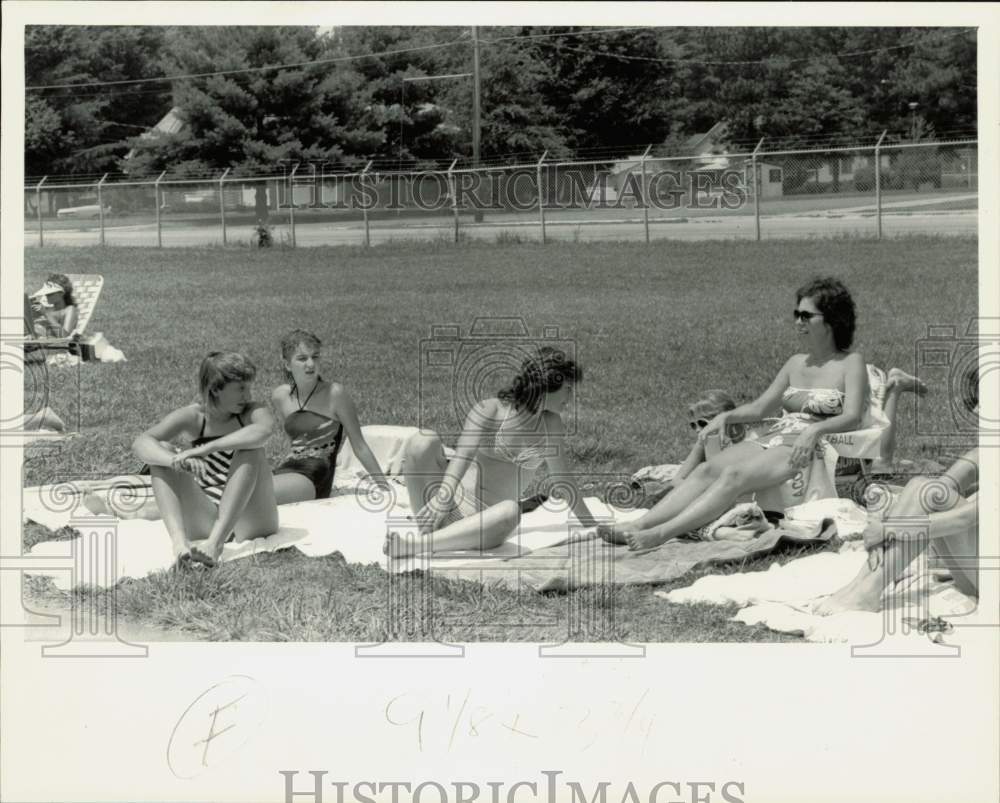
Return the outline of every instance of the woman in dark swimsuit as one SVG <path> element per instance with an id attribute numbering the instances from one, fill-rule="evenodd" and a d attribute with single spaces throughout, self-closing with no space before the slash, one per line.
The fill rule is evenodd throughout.
<path id="1" fill-rule="evenodd" d="M 274 390 L 271 400 L 292 442 L 290 452 L 275 472 L 275 483 L 280 503 L 325 498 L 330 495 L 336 467 L 337 456 L 346 433 L 354 453 L 368 473 L 371 480 L 387 488 L 388 482 L 363 435 L 354 402 L 341 384 L 324 380 L 319 372 L 321 342 L 314 334 L 301 330 L 293 330 L 282 339 L 281 347 L 283 366 L 287 382 Z"/>
<path id="2" fill-rule="evenodd" d="M 224 541 L 232 537 L 239 541 L 270 535 L 279 529 L 273 480 L 263 449 L 275 422 L 268 408 L 250 399 L 250 385 L 257 371 L 245 356 L 235 353 L 212 352 L 203 360 L 200 371 L 200 401 L 171 412 L 135 439 L 132 452 L 149 466 L 156 503 L 171 538 L 177 565 L 194 559 L 213 566 L 221 553 Z M 176 454 L 166 444 L 177 437 L 191 438 L 191 447 Z"/>

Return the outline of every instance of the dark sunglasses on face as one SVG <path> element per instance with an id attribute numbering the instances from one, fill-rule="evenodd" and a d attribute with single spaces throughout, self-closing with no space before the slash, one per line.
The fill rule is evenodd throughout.
<path id="1" fill-rule="evenodd" d="M 705 419 L 697 419 L 699 420 L 689 422 L 690 428 L 695 431 L 698 431 L 704 428 L 708 425 L 709 421 Z"/>
<path id="2" fill-rule="evenodd" d="M 801 321 L 807 323 L 812 319 L 818 317 L 822 317 L 822 313 L 796 309 L 793 312 L 793 319 L 796 321 Z"/>

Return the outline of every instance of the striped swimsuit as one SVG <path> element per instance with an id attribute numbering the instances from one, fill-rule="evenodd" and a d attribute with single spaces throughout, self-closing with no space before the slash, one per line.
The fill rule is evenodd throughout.
<path id="1" fill-rule="evenodd" d="M 231 463 L 234 455 L 234 450 L 222 450 L 212 452 L 202 457 L 206 465 L 205 479 L 195 477 L 199 485 L 206 494 L 215 504 L 219 505 L 228 480 Z M 193 448 L 215 440 L 222 436 L 205 437 L 204 433 L 207 419 L 204 415 L 199 436 L 192 443 Z M 244 426 L 241 416 L 235 415 L 240 427 Z"/>

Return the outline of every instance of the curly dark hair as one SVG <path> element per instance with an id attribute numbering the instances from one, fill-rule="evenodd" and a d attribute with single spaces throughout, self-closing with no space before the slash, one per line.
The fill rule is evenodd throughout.
<path id="1" fill-rule="evenodd" d="M 517 410 L 526 409 L 532 413 L 537 411 L 542 402 L 544 394 L 557 391 L 566 383 L 574 384 L 582 380 L 582 368 L 567 356 L 564 351 L 551 347 L 541 347 L 536 354 L 524 360 L 519 371 L 508 388 L 500 391 L 497 395 L 500 400 L 512 405 Z"/>
<path id="2" fill-rule="evenodd" d="M 71 281 L 65 274 L 57 273 L 52 273 L 47 277 L 46 282 L 56 284 L 63 288 L 64 303 L 67 307 L 76 305 L 76 301 L 73 292 L 73 286 Z"/>
<path id="3" fill-rule="evenodd" d="M 796 304 L 804 298 L 811 299 L 827 324 L 831 327 L 836 348 L 841 351 L 846 351 L 852 346 L 856 322 L 855 304 L 848 289 L 841 281 L 833 277 L 814 278 L 796 291 Z"/>

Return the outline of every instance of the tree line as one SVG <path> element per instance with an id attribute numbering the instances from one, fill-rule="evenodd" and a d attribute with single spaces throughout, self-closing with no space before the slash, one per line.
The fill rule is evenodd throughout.
<path id="1" fill-rule="evenodd" d="M 25 32 L 25 172 L 29 176 L 126 172 L 138 176 L 172 173 L 206 174 L 229 167 L 235 175 L 273 171 L 282 162 L 313 161 L 353 167 L 371 158 L 417 167 L 471 154 L 472 79 L 472 38 L 467 27 L 352 27 L 329 30 L 301 27 L 137 27 L 33 26 Z M 593 33 L 584 28 L 523 26 L 480 28 L 482 157 L 492 161 L 547 152 L 553 159 L 600 148 L 637 148 L 652 142 L 679 151 L 687 137 L 725 120 L 731 142 L 751 144 L 761 137 L 781 140 L 788 148 L 849 144 L 888 129 L 911 137 L 976 128 L 976 44 L 973 30 L 938 28 L 649 28 Z M 141 137 L 174 107 L 185 123 L 175 134 Z M 446 80 L 404 80 L 458 74 Z"/>

